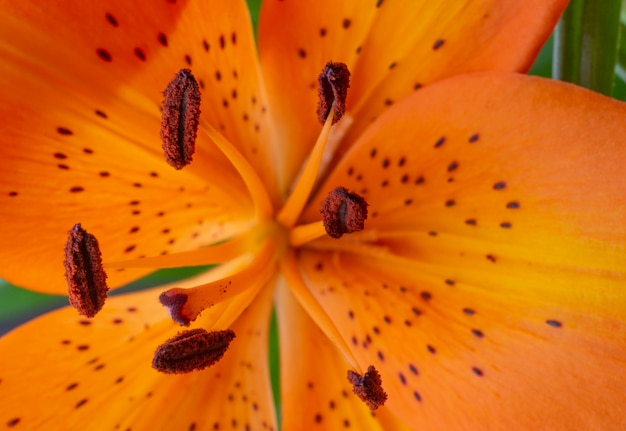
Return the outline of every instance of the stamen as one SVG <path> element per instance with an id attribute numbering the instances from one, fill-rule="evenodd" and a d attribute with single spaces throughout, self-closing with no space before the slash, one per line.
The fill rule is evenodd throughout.
<path id="1" fill-rule="evenodd" d="M 324 226 L 328 235 L 332 238 L 336 239 L 340 238 L 343 234 L 360 231 L 364 229 L 364 223 L 367 218 L 368 212 L 367 207 L 368 205 L 364 198 L 357 194 L 349 191 L 343 187 L 339 187 L 331 191 L 323 203 L 320 211 L 322 214 Z"/>
<path id="2" fill-rule="evenodd" d="M 156 349 L 152 365 L 156 370 L 167 374 L 181 374 L 204 369 L 218 362 L 228 349 L 230 343 L 236 336 L 233 330 L 214 331 L 210 332 L 203 329 L 199 328 L 182 332 L 167 341 Z"/>
<path id="3" fill-rule="evenodd" d="M 302 210 L 307 200 L 315 182 L 317 174 L 334 115 L 335 114 L 331 111 L 308 160 L 303 171 L 287 201 L 277 216 L 277 220 L 286 227 L 289 228 L 294 225 Z"/>
<path id="4" fill-rule="evenodd" d="M 255 252 L 267 237 L 273 234 L 275 231 L 269 223 L 261 223 L 246 232 L 224 242 L 207 247 L 168 255 L 147 257 L 125 261 L 107 262 L 104 265 L 105 268 L 157 268 L 161 269 L 224 263 L 232 260 L 247 253 Z"/>
<path id="5" fill-rule="evenodd" d="M 387 399 L 387 395 L 382 387 L 382 380 L 378 372 L 375 367 L 370 365 L 366 373 L 362 376 L 352 370 L 348 370 L 347 377 L 349 382 L 353 384 L 353 391 L 371 410 L 375 410 L 384 404 Z"/>
<path id="6" fill-rule="evenodd" d="M 249 162 L 234 145 L 227 140 L 227 139 L 211 126 L 203 122 L 201 129 L 223 153 L 230 161 L 238 172 L 246 185 L 253 201 L 255 205 L 257 220 L 268 220 L 273 212 L 273 207 L 265 186 L 255 170 Z"/>
<path id="7" fill-rule="evenodd" d="M 237 295 L 251 288 L 255 288 L 260 284 L 265 284 L 275 272 L 273 259 L 276 248 L 274 242 L 269 242 L 251 259 L 249 254 L 230 262 L 233 274 L 212 282 L 190 288 L 172 288 L 162 293 L 159 298 L 160 302 L 167 308 L 172 319 L 179 324 L 187 326 L 199 316 L 203 310 Z"/>
<path id="8" fill-rule="evenodd" d="M 299 247 L 316 239 L 327 235 L 325 227 L 322 221 L 315 222 L 296 226 L 289 231 L 289 244 L 293 247 Z"/>
<path id="9" fill-rule="evenodd" d="M 289 249 L 279 262 L 280 266 L 280 273 L 284 278 L 290 290 L 304 309 L 340 352 L 353 369 L 359 371 L 360 367 L 350 348 L 330 317 L 328 315 L 304 280 L 297 261 L 294 249 Z"/>
<path id="10" fill-rule="evenodd" d="M 287 228 L 293 227 L 309 197 L 318 175 L 331 127 L 345 111 L 345 101 L 349 84 L 349 78 L 350 74 L 345 64 L 329 62 L 319 78 L 320 86 L 319 92 L 320 98 L 318 106 L 318 116 L 324 125 L 302 172 L 292 192 L 277 216 L 277 220 Z M 326 112 L 323 116 L 319 115 L 322 111 Z"/>
<path id="11" fill-rule="evenodd" d="M 334 124 L 339 121 L 345 112 L 346 106 L 347 91 L 350 86 L 350 73 L 347 67 L 344 63 L 340 63 L 328 62 L 318 78 L 319 85 L 318 90 L 319 100 L 317 110 L 318 118 L 320 123 L 324 124 L 332 108 L 334 112 L 334 118 L 331 123 Z"/>
<path id="12" fill-rule="evenodd" d="M 192 161 L 199 122 L 201 97 L 199 87 L 194 77 L 189 69 L 181 69 L 165 89 L 163 106 L 161 130 L 160 134 L 166 161 L 176 169 L 181 169 Z"/>
<path id="13" fill-rule="evenodd" d="M 84 230 L 79 223 L 74 226 L 70 232 L 65 247 L 65 258 L 64 263 L 70 304 L 82 315 L 90 318 L 95 316 L 102 308 L 106 299 L 108 288 L 106 281 L 107 277 L 102 265 L 101 252 L 96 238 Z"/>

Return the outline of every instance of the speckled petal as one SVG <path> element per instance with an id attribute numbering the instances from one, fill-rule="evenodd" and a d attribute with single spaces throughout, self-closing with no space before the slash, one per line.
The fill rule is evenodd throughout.
<path id="1" fill-rule="evenodd" d="M 409 429 L 396 419 L 385 407 L 381 407 L 373 413 L 352 391 L 352 386 L 345 377 L 349 366 L 342 356 L 320 329 L 314 323 L 290 292 L 288 286 L 284 284 L 279 288 L 277 315 L 279 327 L 281 354 L 281 406 L 283 414 L 282 429 L 289 430 L 321 429 L 328 430 L 343 430 L 347 429 L 381 431 L 403 431 Z"/>
<path id="2" fill-rule="evenodd" d="M 542 45 L 550 34 L 567 0 L 537 0 L 518 2 L 456 0 L 443 2 L 416 0 L 408 4 L 400 0 L 355 0 L 338 2 L 327 0 L 289 1 L 269 0 L 263 2 L 259 26 L 259 51 L 273 114 L 279 121 L 276 125 L 278 139 L 283 148 L 284 163 L 278 166 L 283 188 L 287 188 L 298 172 L 303 159 L 307 156 L 319 131 L 315 113 L 317 102 L 316 78 L 328 61 L 343 62 L 351 72 L 353 80 L 348 95 L 348 111 L 337 127 L 347 134 L 340 148 L 341 153 L 353 142 L 370 122 L 387 108 L 420 87 L 446 77 L 473 71 L 488 70 L 524 71 L 529 68 Z"/>
<path id="3" fill-rule="evenodd" d="M 267 325 L 271 304 L 271 290 L 267 289 L 239 318 L 222 319 L 233 304 L 239 311 L 251 303 L 220 304 L 203 314 L 197 325 L 208 330 L 231 328 L 237 335 L 220 361 L 206 370 L 182 375 L 165 375 L 151 368 L 152 358 L 157 346 L 180 331 L 157 300 L 158 294 L 155 290 L 109 298 L 103 310 L 92 320 L 79 318 L 70 307 L 50 313 L 14 330 L 0 340 L 0 393 L 3 400 L 0 421 L 3 425 L 14 423 L 17 429 L 129 429 L 141 431 L 164 429 L 207 430 L 244 427 L 260 428 L 264 422 L 268 430 L 276 428 L 267 367 Z"/>
<path id="4" fill-rule="evenodd" d="M 563 83 L 504 73 L 479 73 L 436 83 L 394 107 L 371 127 L 331 175 L 306 214 L 312 221 L 326 191 L 340 185 L 362 192 L 371 207 L 365 231 L 338 241 L 326 239 L 310 244 L 311 251 L 301 253 L 301 266 L 313 291 L 351 346 L 360 364 L 373 363 L 387 381 L 388 407 L 416 428 L 458 430 L 484 428 L 486 419 L 493 429 L 619 429 L 626 425 L 624 411 L 612 407 L 625 403 L 626 365 L 623 340 L 626 311 L 623 286 L 626 279 L 626 200 L 623 167 L 626 162 L 626 139 L 622 133 L 626 104 Z"/>
<path id="5" fill-rule="evenodd" d="M 205 135 L 200 135 L 193 164 L 180 173 L 166 165 L 159 137 L 161 103 L 166 85 L 180 68 L 193 69 L 203 93 L 202 120 L 220 130 L 259 169 L 267 166 L 262 143 L 269 132 L 263 110 L 265 104 L 258 77 L 254 43 L 245 1 L 225 1 L 208 3 L 197 1 L 160 2 L 152 5 L 116 1 L 93 5 L 78 1 L 34 3 L 1 1 L 0 6 L 0 91 L 2 95 L 0 133 L 0 204 L 2 277 L 18 285 L 59 294 L 65 289 L 62 274 L 62 247 L 67 233 L 75 223 L 81 223 L 99 239 L 105 262 L 173 252 L 205 245 L 235 233 L 251 214 L 251 204 L 245 188 L 237 173 Z M 145 273 L 137 270 L 108 274 L 112 287 Z"/>

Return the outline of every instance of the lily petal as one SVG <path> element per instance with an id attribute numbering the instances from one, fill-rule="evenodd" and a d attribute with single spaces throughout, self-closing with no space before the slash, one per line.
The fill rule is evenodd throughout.
<path id="1" fill-rule="evenodd" d="M 264 102 L 247 8 L 244 1 L 200 2 L 165 2 L 144 8 L 123 1 L 94 5 L 76 1 L 62 4 L 47 3 L 38 7 L 24 3 L 2 2 L 0 16 L 0 89 L 4 103 L 0 106 L 1 124 L 0 221 L 13 227 L 0 232 L 2 271 L 0 275 L 15 284 L 51 293 L 61 293 L 65 289 L 62 274 L 63 245 L 69 229 L 78 221 L 99 239 L 105 262 L 191 249 L 226 238 L 244 227 L 253 210 L 245 186 L 228 161 L 206 137 L 200 136 L 193 166 L 184 172 L 173 172 L 164 162 L 159 135 L 161 94 L 167 83 L 181 67 L 193 68 L 206 96 L 202 102 L 202 120 L 214 125 L 258 166 L 267 166 L 261 147 L 269 132 L 262 109 Z M 110 285 L 117 286 L 146 272 L 135 270 L 109 274 Z M 38 271 L 23 271 L 22 262 L 28 261 Z"/>
<path id="2" fill-rule="evenodd" d="M 334 2 L 330 1 L 291 2 L 267 1 L 263 3 L 259 27 L 259 45 L 262 66 L 274 114 L 283 119 L 277 129 L 278 139 L 282 140 L 286 159 L 291 161 L 283 174 L 287 182 L 294 177 L 313 144 L 318 128 L 314 114 L 317 101 L 316 77 L 328 61 L 344 62 L 352 73 L 351 89 L 348 94 L 348 111 L 341 126 L 349 130 L 338 151 L 343 152 L 373 119 L 390 105 L 422 86 L 450 76 L 474 71 L 489 70 L 527 71 L 568 1 L 558 0 L 518 3 L 491 1 L 415 2 L 409 9 L 404 2 L 389 0 L 372 1 L 365 3 L 361 1 Z M 355 124 L 349 125 L 350 117 Z"/>
<path id="3" fill-rule="evenodd" d="M 612 407 L 625 402 L 626 364 L 622 334 L 626 331 L 623 286 L 626 276 L 625 181 L 621 171 L 626 161 L 626 139 L 621 132 L 626 110 L 624 104 L 567 84 L 506 73 L 483 73 L 449 79 L 433 85 L 398 104 L 377 121 L 340 164 L 323 189 L 341 185 L 364 193 L 372 216 L 363 232 L 341 241 L 321 241 L 311 247 L 345 251 L 301 253 L 301 267 L 320 302 L 354 348 L 358 361 L 373 361 L 388 385 L 389 407 L 411 425 L 423 429 L 479 429 L 488 417 L 491 429 L 618 429 L 626 425 L 626 414 Z M 313 208 L 321 202 L 316 198 L 308 215 L 314 219 Z M 356 239 L 371 241 L 366 249 Z"/>
<path id="4" fill-rule="evenodd" d="M 278 292 L 278 320 L 280 335 L 281 359 L 282 429 L 289 430 L 319 429 L 330 430 L 342 430 L 348 428 L 363 430 L 408 430 L 383 406 L 373 413 L 352 391 L 352 387 L 346 377 L 349 366 L 342 356 L 325 335 L 315 324 L 300 305 L 285 283 L 281 283 Z M 379 417 L 385 417 L 382 425 Z M 303 394 L 297 397 L 293 394 Z"/>
<path id="5" fill-rule="evenodd" d="M 183 424 L 185 429 L 208 430 L 215 426 L 230 426 L 234 420 L 240 425 L 265 422 L 276 429 L 266 361 L 267 330 L 259 330 L 259 322 L 266 322 L 271 308 L 271 291 L 267 289 L 231 326 L 237 336 L 221 362 L 206 370 L 183 375 L 163 375 L 150 367 L 156 346 L 177 333 L 176 326 L 156 299 L 157 295 L 153 290 L 110 298 L 102 312 L 92 320 L 79 319 L 70 307 L 45 315 L 11 332 L 0 341 L 0 347 L 4 353 L 0 359 L 3 405 L 1 423 L 15 424 L 30 429 L 41 429 L 60 426 L 65 429 L 92 428 L 148 430 L 160 427 L 171 428 Z M 220 305 L 204 313 L 200 323 L 204 328 L 225 329 L 214 325 L 226 308 Z M 34 384 L 39 390 L 31 391 Z"/>
<path id="6" fill-rule="evenodd" d="M 354 353 L 363 367 L 370 362 L 380 371 L 389 398 L 386 405 L 414 429 L 437 430 L 442 429 L 459 430 L 480 428 L 488 417 L 491 429 L 542 429 L 567 430 L 579 426 L 583 429 L 620 429 L 626 422 L 623 412 L 612 408 L 626 400 L 622 388 L 626 378 L 622 335 L 626 326 L 615 314 L 615 308 L 605 307 L 606 315 L 601 314 L 595 304 L 586 306 L 580 298 L 592 296 L 590 301 L 603 302 L 602 294 L 585 293 L 577 286 L 573 286 L 569 301 L 562 298 L 566 293 L 557 285 L 544 284 L 540 294 L 535 280 L 518 280 L 519 285 L 532 287 L 529 293 L 505 281 L 496 289 L 484 284 L 460 282 L 451 287 L 410 267 L 414 261 L 393 266 L 388 261 L 377 265 L 374 259 L 341 254 L 330 259 L 328 253 L 308 252 L 302 256 L 302 269 L 308 273 L 312 290 L 352 344 Z M 622 283 L 605 283 L 605 290 L 617 290 Z M 589 404 L 588 393 L 597 394 L 596 402 Z"/>
<path id="7" fill-rule="evenodd" d="M 438 240 L 445 235 L 452 249 L 456 240 L 472 242 L 473 247 L 495 245 L 503 249 L 485 249 L 482 257 L 486 264 L 492 263 L 487 253 L 514 255 L 524 259 L 540 260 L 548 264 L 613 271 L 613 277 L 624 273 L 624 245 L 626 241 L 624 179 L 621 171 L 626 155 L 626 140 L 620 132 L 626 113 L 626 106 L 622 103 L 571 85 L 544 79 L 504 73 L 478 73 L 448 80 L 432 86 L 400 103 L 373 125 L 327 180 L 320 193 L 307 210 L 308 221 L 319 219 L 318 212 L 325 194 L 339 185 L 363 194 L 370 206 L 370 216 L 362 235 L 412 258 L 437 254 Z M 445 264 L 450 267 L 455 258 L 446 255 Z"/>

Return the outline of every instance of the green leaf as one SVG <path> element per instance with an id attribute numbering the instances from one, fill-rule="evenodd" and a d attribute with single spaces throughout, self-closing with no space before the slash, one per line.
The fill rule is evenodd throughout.
<path id="1" fill-rule="evenodd" d="M 574 83 L 609 96 L 613 94 L 615 71 L 617 60 L 620 29 L 620 13 L 623 0 L 572 0 L 567 8 L 558 25 L 555 32 L 555 44 L 553 64 L 553 77 L 562 80 Z"/>
<path id="2" fill-rule="evenodd" d="M 621 100 L 626 100 L 626 43 L 624 43 L 624 38 L 626 34 L 626 0 L 622 0 L 622 7 L 620 17 L 618 55 L 616 68 L 615 70 L 616 76 L 614 94 L 615 97 Z"/>
<path id="3" fill-rule="evenodd" d="M 262 0 L 247 0 L 248 6 L 250 11 L 250 15 L 255 34 L 256 36 L 258 25 L 258 21 L 261 3 Z"/>
<path id="4" fill-rule="evenodd" d="M 553 35 L 546 43 L 540 52 L 534 64 L 529 72 L 529 74 L 543 77 L 547 78 L 551 78 L 552 61 L 554 41 Z"/>

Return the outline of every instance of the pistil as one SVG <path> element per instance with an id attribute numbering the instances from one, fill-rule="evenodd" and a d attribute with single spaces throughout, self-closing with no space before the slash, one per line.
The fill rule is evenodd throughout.
<path id="1" fill-rule="evenodd" d="M 230 266 L 230 275 L 208 283 L 190 288 L 172 288 L 162 293 L 159 298 L 160 302 L 166 307 L 172 319 L 181 325 L 187 326 L 199 316 L 203 310 L 240 294 L 246 290 L 256 288 L 265 284 L 276 271 L 275 259 L 277 248 L 274 241 L 268 240 L 256 254 L 251 253 L 240 257 L 226 264 Z"/>
<path id="2" fill-rule="evenodd" d="M 344 113 L 350 74 L 345 64 L 329 62 L 318 78 L 319 86 L 319 101 L 317 111 L 319 119 L 323 127 L 303 170 L 291 194 L 277 216 L 277 220 L 287 228 L 293 227 L 309 197 L 317 179 L 329 134 L 332 125 L 338 121 Z"/>

